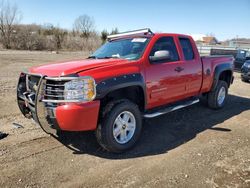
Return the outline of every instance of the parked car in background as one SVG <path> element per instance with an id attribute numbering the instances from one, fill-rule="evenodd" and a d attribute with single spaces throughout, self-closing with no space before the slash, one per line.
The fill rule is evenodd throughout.
<path id="1" fill-rule="evenodd" d="M 241 69 L 241 78 L 243 82 L 249 82 L 250 80 L 250 57 L 247 57 L 247 59 L 243 65 Z"/>
<path id="2" fill-rule="evenodd" d="M 211 49 L 210 52 L 211 55 L 233 55 L 235 59 L 234 62 L 234 68 L 237 70 L 241 70 L 241 68 L 247 59 L 249 56 L 250 58 L 250 53 L 249 51 L 240 49 L 236 50 L 220 49 Z"/>
<path id="3" fill-rule="evenodd" d="M 249 60 L 250 56 L 250 55 L 249 51 L 243 50 L 238 50 L 237 56 L 235 58 L 234 65 L 236 70 L 240 70 L 242 66 L 243 66 L 245 62 Z"/>
<path id="4" fill-rule="evenodd" d="M 233 56 L 208 56 L 200 57 L 198 50 L 192 37 L 182 34 L 154 33 L 149 29 L 144 29 L 109 36 L 108 41 L 87 59 L 47 65 L 32 68 L 27 72 L 21 72 L 17 89 L 17 100 L 19 108 L 26 118 L 32 118 L 39 123 L 45 132 L 53 134 L 57 131 L 84 131 L 95 130 L 97 139 L 101 146 L 108 151 L 117 152 L 122 152 L 134 146 L 139 138 L 142 127 L 142 118 L 152 118 L 199 102 L 201 96 L 209 108 L 218 109 L 223 107 L 227 98 L 228 90 L 233 81 Z"/>

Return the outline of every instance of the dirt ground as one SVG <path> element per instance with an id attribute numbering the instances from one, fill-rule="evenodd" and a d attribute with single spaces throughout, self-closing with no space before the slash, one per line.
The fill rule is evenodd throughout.
<path id="1" fill-rule="evenodd" d="M 18 76 L 20 71 L 29 67 L 54 61 L 83 58 L 84 54 L 67 52 L 56 54 L 45 52 L 0 51 L 0 130 L 10 135 L 0 141 L 0 187 L 250 187 L 250 84 L 241 82 L 239 73 L 235 73 L 235 82 L 230 89 L 228 101 L 224 109 L 217 111 L 211 110 L 199 104 L 153 119 L 145 121 L 141 138 L 136 147 L 125 154 L 111 154 L 103 151 L 97 143 L 92 132 L 69 134 L 63 137 L 54 137 L 47 135 L 32 121 L 24 118 L 17 108 L 15 91 Z M 14 128 L 19 125 L 24 128 Z"/>

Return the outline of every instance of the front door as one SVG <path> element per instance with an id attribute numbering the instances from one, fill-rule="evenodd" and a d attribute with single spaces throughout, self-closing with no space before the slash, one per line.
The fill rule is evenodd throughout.
<path id="1" fill-rule="evenodd" d="M 154 56 L 156 52 L 163 51 L 169 53 L 169 58 L 153 62 L 148 59 L 147 66 L 145 70 L 146 76 L 147 94 L 147 98 L 148 104 L 147 108 L 151 108 L 165 104 L 177 101 L 185 96 L 185 83 L 186 85 L 185 76 L 185 71 L 183 67 L 185 62 L 181 61 L 180 60 L 175 44 L 173 37 L 160 37 L 156 42 L 152 48 L 149 56 Z"/>

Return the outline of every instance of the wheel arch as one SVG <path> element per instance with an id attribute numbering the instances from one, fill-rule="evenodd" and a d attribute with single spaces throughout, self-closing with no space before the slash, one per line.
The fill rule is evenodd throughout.
<path id="1" fill-rule="evenodd" d="M 225 81 L 228 85 L 229 88 L 231 83 L 232 83 L 233 79 L 233 65 L 229 63 L 224 63 L 226 64 L 221 64 L 217 66 L 216 67 L 215 69 L 213 82 L 211 90 L 214 90 L 215 89 L 217 85 L 219 80 L 221 80 Z"/>
<path id="2" fill-rule="evenodd" d="M 113 100 L 127 99 L 137 104 L 140 110 L 144 112 L 146 104 L 147 103 L 146 98 L 146 88 L 144 80 L 142 75 L 138 73 L 134 74 L 129 74 L 111 78 L 104 80 L 97 84 L 96 91 L 97 89 L 97 97 L 95 97 L 101 101 L 101 106 L 103 106 L 109 102 Z"/>

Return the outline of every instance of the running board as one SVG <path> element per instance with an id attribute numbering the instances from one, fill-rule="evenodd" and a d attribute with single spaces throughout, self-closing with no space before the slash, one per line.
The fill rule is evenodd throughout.
<path id="1" fill-rule="evenodd" d="M 156 112 L 144 114 L 144 117 L 147 118 L 153 118 L 158 116 L 163 115 L 176 110 L 189 106 L 195 104 L 199 102 L 199 99 L 193 99 L 195 100 L 190 100 L 186 101 L 181 104 L 176 105 L 172 105 L 160 110 L 159 110 Z"/>

